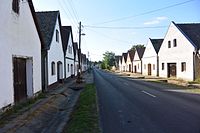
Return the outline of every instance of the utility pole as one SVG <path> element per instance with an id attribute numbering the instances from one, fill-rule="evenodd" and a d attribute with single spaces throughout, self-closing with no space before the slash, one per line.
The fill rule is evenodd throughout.
<path id="1" fill-rule="evenodd" d="M 80 83 L 82 82 L 81 75 L 81 25 L 82 27 L 81 22 L 79 22 L 79 41 L 78 54 L 78 68 L 77 81 L 75 82 Z"/>
<path id="2" fill-rule="evenodd" d="M 79 71 L 81 74 L 81 22 L 79 22 Z"/>

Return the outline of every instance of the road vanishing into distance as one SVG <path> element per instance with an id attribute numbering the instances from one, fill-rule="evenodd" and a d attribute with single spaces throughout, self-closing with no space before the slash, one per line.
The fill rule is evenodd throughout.
<path id="1" fill-rule="evenodd" d="M 180 87 L 176 87 L 175 85 L 162 84 L 162 83 L 149 82 L 142 80 L 129 78 L 106 72 L 98 69 L 94 69 L 94 80 L 96 85 L 100 115 L 100 123 L 103 133 L 200 133 L 200 95 L 196 94 L 191 94 L 182 92 Z"/>

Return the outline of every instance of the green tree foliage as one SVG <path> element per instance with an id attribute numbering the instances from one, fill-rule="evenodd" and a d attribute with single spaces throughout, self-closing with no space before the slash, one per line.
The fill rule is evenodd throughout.
<path id="1" fill-rule="evenodd" d="M 104 69 L 106 69 L 105 64 L 103 61 L 101 64 L 101 68 Z"/>
<path id="2" fill-rule="evenodd" d="M 135 51 L 136 48 L 145 48 L 145 46 L 141 44 L 136 44 L 138 45 L 133 45 L 131 49 L 129 49 Z"/>
<path id="3" fill-rule="evenodd" d="M 109 69 L 110 70 L 113 65 L 114 67 L 115 61 L 115 53 L 107 51 L 107 53 L 106 51 L 103 55 L 103 57 L 102 66 L 101 64 L 102 69 Z"/>

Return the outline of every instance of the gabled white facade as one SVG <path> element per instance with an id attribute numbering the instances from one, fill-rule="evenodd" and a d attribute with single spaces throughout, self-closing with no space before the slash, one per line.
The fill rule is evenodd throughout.
<path id="1" fill-rule="evenodd" d="M 133 68 L 132 64 L 133 64 L 131 60 L 131 59 L 130 55 L 131 56 L 128 51 L 127 56 L 127 58 L 126 67 L 127 65 L 126 70 L 128 72 L 133 72 Z"/>
<path id="2" fill-rule="evenodd" d="M 133 61 L 133 72 L 136 73 L 141 73 L 142 71 L 142 62 L 140 58 L 139 57 L 137 50 L 136 49 L 135 54 Z"/>
<path id="3" fill-rule="evenodd" d="M 158 76 L 158 56 L 152 43 L 150 39 L 149 39 L 143 55 L 142 60 L 142 66 L 143 64 L 142 70 L 142 74 L 145 75 Z"/>
<path id="4" fill-rule="evenodd" d="M 88 62 L 87 64 L 87 59 L 85 54 L 82 54 L 81 66 L 82 72 L 85 72 L 87 70 L 88 66 L 87 67 Z"/>
<path id="5" fill-rule="evenodd" d="M 126 61 L 124 56 L 122 56 L 122 66 L 121 64 L 122 68 L 122 71 L 125 72 L 127 68 L 127 66 Z"/>
<path id="6" fill-rule="evenodd" d="M 74 73 L 76 77 L 78 73 L 79 64 L 78 63 L 78 49 L 75 49 L 76 51 L 74 63 Z"/>
<path id="7" fill-rule="evenodd" d="M 70 31 L 70 33 L 67 47 L 65 61 L 66 59 L 66 78 L 67 78 L 74 75 L 74 57 L 73 44 L 72 35 Z"/>
<path id="8" fill-rule="evenodd" d="M 15 68 L 14 63 L 14 59 L 20 59 L 24 60 L 26 64 L 25 69 L 26 67 L 26 73 L 20 72 L 26 76 L 25 83 L 26 81 L 26 93 L 27 97 L 32 97 L 37 92 L 41 91 L 41 43 L 31 11 L 29 5 L 27 1 L 19 2 L 19 14 L 15 13 L 12 9 L 12 0 L 1 0 L 0 9 L 0 14 L 1 18 L 0 23 L 0 61 L 0 74 L 1 72 L 0 79 L 1 84 L 0 95 L 0 108 L 10 105 L 14 104 L 15 100 L 15 89 L 14 84 L 22 84 L 14 82 L 14 76 L 16 72 L 14 72 Z"/>
<path id="9" fill-rule="evenodd" d="M 50 85 L 56 83 L 58 81 L 63 79 L 64 77 L 64 57 L 62 45 L 60 26 L 58 16 L 57 18 L 52 39 L 50 46 L 50 49 L 48 51 L 48 85 Z M 56 40 L 56 32 L 58 32 L 58 40 Z M 54 69 L 52 65 L 54 64 L 55 62 Z M 55 72 L 52 72 L 53 71 Z"/>
<path id="10" fill-rule="evenodd" d="M 119 61 L 119 71 L 122 72 L 122 58 L 120 58 Z"/>
<path id="11" fill-rule="evenodd" d="M 182 79 L 187 80 L 193 80 L 194 78 L 194 70 L 193 53 L 195 50 L 194 46 L 191 43 L 182 32 L 178 29 L 176 25 L 172 22 L 169 27 L 165 37 L 162 45 L 158 54 L 159 56 L 159 76 L 167 78 L 168 77 L 174 76 L 174 78 Z M 186 70 L 182 71 L 182 66 L 185 62 Z M 169 40 L 171 42 L 171 46 L 169 49 L 168 44 Z M 174 39 L 176 39 L 176 46 L 174 46 L 174 42 L 173 44 Z M 170 74 L 172 73 L 174 73 L 174 75 Z"/>

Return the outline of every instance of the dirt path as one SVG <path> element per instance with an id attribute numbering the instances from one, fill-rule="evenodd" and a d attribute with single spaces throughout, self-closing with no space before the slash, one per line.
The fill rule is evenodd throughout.
<path id="1" fill-rule="evenodd" d="M 69 119 L 70 114 L 72 111 L 75 104 L 78 99 L 81 90 L 74 90 L 69 88 L 74 87 L 84 87 L 85 83 L 84 83 L 77 85 L 75 84 L 75 80 L 70 81 L 70 82 L 63 85 L 58 88 L 54 89 L 47 93 L 47 98 L 43 99 L 32 106 L 31 109 L 16 117 L 9 121 L 4 127 L 0 128 L 0 133 L 60 133 Z M 84 79 L 88 82 L 93 82 L 93 77 L 89 74 L 85 73 L 87 74 L 84 74 Z"/>

